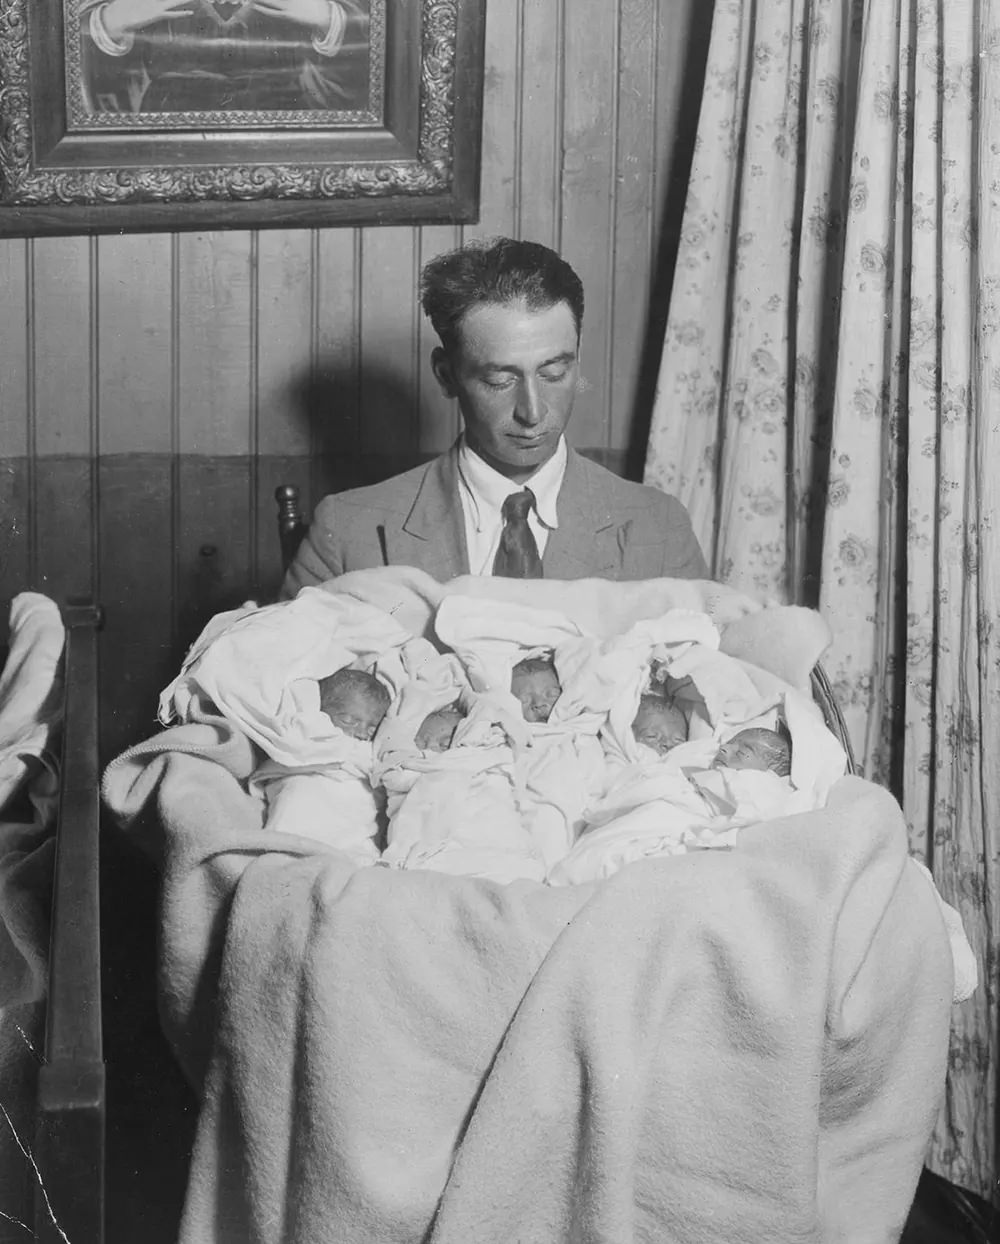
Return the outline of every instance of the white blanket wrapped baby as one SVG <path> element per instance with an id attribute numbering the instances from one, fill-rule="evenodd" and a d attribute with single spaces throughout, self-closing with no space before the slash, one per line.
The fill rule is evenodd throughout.
<path id="1" fill-rule="evenodd" d="M 546 867 L 525 825 L 513 744 L 524 744 L 525 724 L 499 699 L 472 689 L 459 659 L 452 654 L 435 654 L 403 687 L 379 735 L 374 780 L 385 790 L 387 802 L 386 844 L 380 863 L 394 868 L 426 868 L 458 875 L 490 878 L 503 884 L 521 878 L 543 881 Z"/>

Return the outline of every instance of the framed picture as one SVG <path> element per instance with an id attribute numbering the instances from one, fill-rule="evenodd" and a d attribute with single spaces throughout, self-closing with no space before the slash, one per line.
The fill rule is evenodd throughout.
<path id="1" fill-rule="evenodd" d="M 99 232 L 476 221 L 478 212 L 485 0 L 0 0 L 0 236 Z"/>

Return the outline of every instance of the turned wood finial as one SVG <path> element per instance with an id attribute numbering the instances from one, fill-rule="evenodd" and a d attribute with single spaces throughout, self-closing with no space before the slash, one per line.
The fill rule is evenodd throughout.
<path id="1" fill-rule="evenodd" d="M 302 522 L 302 516 L 300 506 L 300 495 L 299 488 L 292 484 L 285 484 L 277 487 L 274 494 L 279 510 L 279 525 L 282 530 L 292 530 Z"/>
<path id="2" fill-rule="evenodd" d="M 304 521 L 300 506 L 300 490 L 295 484 L 284 484 L 277 487 L 274 494 L 278 509 L 277 524 L 283 564 L 286 571 L 294 558 L 298 546 L 308 529 L 308 524 Z"/>

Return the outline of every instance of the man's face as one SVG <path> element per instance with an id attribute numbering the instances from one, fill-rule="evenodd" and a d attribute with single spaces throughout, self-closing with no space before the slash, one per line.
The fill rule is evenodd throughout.
<path id="1" fill-rule="evenodd" d="M 552 456 L 572 412 L 579 376 L 577 331 L 570 306 L 563 301 L 540 311 L 531 311 L 520 302 L 502 305 L 478 304 L 461 320 L 455 345 L 448 351 L 438 348 L 432 357 L 435 374 L 446 396 L 457 398 L 463 417 L 468 445 L 488 464 L 514 482 L 522 483 Z"/>

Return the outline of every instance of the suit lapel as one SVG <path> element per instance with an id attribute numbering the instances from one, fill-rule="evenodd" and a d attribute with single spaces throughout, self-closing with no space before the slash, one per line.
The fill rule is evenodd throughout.
<path id="1" fill-rule="evenodd" d="M 454 445 L 448 452 L 429 463 L 409 512 L 401 522 L 397 519 L 386 520 L 385 539 L 387 563 L 391 565 L 409 565 L 419 568 L 441 582 L 468 572 L 468 559 L 457 477 L 457 451 Z"/>
<path id="2" fill-rule="evenodd" d="M 569 448 L 566 470 L 557 505 L 559 526 L 549 536 L 543 558 L 543 570 L 546 578 L 567 579 L 602 576 L 619 570 L 622 563 L 622 544 L 620 533 L 624 525 L 611 514 L 605 490 L 599 476 L 590 471 L 588 461 Z"/>

